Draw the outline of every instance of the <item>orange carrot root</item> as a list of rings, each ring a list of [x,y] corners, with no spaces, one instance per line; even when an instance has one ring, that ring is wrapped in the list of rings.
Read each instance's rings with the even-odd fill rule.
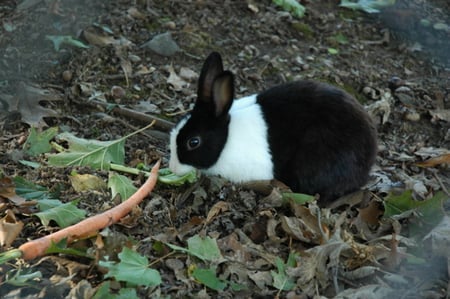
[[[80,222],[51,234],[25,243],[18,248],[22,253],[22,259],[30,260],[44,255],[46,250],[49,248],[52,242],[57,243],[63,239],[67,238],[68,243],[78,239],[86,237],[94,234],[98,231],[108,226],[117,222],[126,215],[136,206],[141,203],[144,198],[152,191],[157,181],[158,172],[160,165],[160,160],[152,167],[151,174],[145,183],[128,199],[117,206],[100,214],[87,218]]]

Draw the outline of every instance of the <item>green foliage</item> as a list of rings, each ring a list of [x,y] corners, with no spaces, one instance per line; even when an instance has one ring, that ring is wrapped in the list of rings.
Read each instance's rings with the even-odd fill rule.
[[[410,227],[413,234],[416,232],[424,232],[424,226],[433,227],[439,223],[444,215],[442,207],[444,201],[448,200],[448,196],[442,191],[438,192],[430,199],[421,201],[413,199],[411,190],[408,190],[399,195],[389,195],[384,201],[385,212],[384,213],[384,217],[390,217],[412,210],[416,210],[420,216],[420,218],[424,223],[419,224],[415,223],[411,223]]]
[[[23,270],[20,268],[15,271],[11,271],[4,276],[4,281],[1,283],[4,283],[19,287],[29,287],[36,286],[37,284],[37,279],[41,279],[43,274],[39,271],[31,272],[31,269]],[[9,274],[13,273],[13,275]]]
[[[271,274],[273,278],[273,286],[278,289],[287,291],[293,289],[295,285],[295,280],[289,277],[286,271],[288,267],[296,267],[296,258],[297,254],[292,252],[289,255],[288,259],[285,264],[279,257],[275,261],[277,267],[277,271],[271,270]]]
[[[111,293],[110,288],[111,283],[110,281],[106,281],[100,285],[92,299],[140,299],[137,295],[136,290],[135,288],[122,288],[120,289],[118,294],[115,294]]]
[[[166,244],[172,249],[180,251],[185,252],[198,258],[204,261],[210,261],[217,262],[221,260],[222,256],[218,247],[216,239],[211,238],[207,236],[205,238],[201,238],[199,235],[195,235],[187,240],[188,245],[187,249],[182,247],[170,244]]]
[[[339,6],[343,7],[357,10],[361,10],[368,13],[379,13],[382,8],[394,5],[396,1],[397,0],[359,0],[356,2],[349,0],[341,0],[341,2]]]
[[[181,176],[179,176],[171,172],[169,168],[163,168],[159,170],[159,172],[158,181],[165,184],[177,186],[180,186],[186,183],[193,183],[197,181],[197,174],[196,170],[193,170]]]
[[[113,199],[117,194],[120,194],[122,201],[128,199],[131,195],[135,193],[137,189],[133,184],[133,183],[128,177],[115,173],[111,174],[110,175],[108,181],[108,188],[112,189],[111,190],[112,196]]]
[[[155,286],[161,284],[161,277],[158,271],[149,268],[149,263],[147,258],[124,246],[122,252],[118,254],[120,261],[119,263],[108,261],[99,261],[100,266],[108,268],[109,270],[105,277],[112,277],[119,281],[123,281],[132,285]]]
[[[282,197],[283,201],[291,201],[296,204],[305,204],[305,203],[313,201],[315,197],[311,195],[299,193],[284,192],[286,193],[282,193]]]
[[[197,268],[193,271],[192,276],[201,283],[214,290],[219,291],[220,291],[224,290],[227,285],[227,283],[222,280],[219,279],[216,275],[216,270],[212,268],[208,269],[205,269]]]
[[[76,200],[71,202],[62,204],[62,203],[58,205],[45,210],[40,209],[42,211],[35,214],[41,221],[45,226],[48,226],[51,220],[55,221],[59,227],[63,228],[71,225],[80,221],[85,218],[86,211],[77,208],[76,206],[79,200]]]
[[[50,247],[46,250],[46,254],[60,253],[69,255],[74,256],[86,257],[90,257],[86,252],[76,249],[67,247],[67,239],[62,239],[60,242],[56,243],[52,242]]]
[[[48,160],[49,164],[55,166],[89,166],[95,169],[108,170],[111,162],[119,164],[124,164],[124,158],[125,152],[124,147],[125,139],[129,136],[112,141],[104,141],[90,140],[79,138],[69,133],[65,132],[56,136],[60,139],[68,142],[69,147],[66,151],[56,154],[49,155]]]
[[[68,35],[62,36],[48,35],[47,34],[46,39],[52,41],[54,46],[55,51],[59,51],[61,46],[65,44],[76,47],[81,48],[89,48],[89,46],[78,40],[73,38],[72,36],[66,36]]]
[[[53,196],[48,189],[42,186],[35,184],[32,183],[19,176],[16,176],[13,180],[15,184],[16,188],[15,190],[17,195],[18,195],[28,200],[41,200],[53,198]]]
[[[273,3],[279,6],[284,10],[289,12],[294,16],[298,18],[302,18],[304,16],[305,12],[305,7],[295,0],[272,0]]]
[[[58,127],[53,127],[48,129],[40,133],[39,134],[34,127],[30,128],[29,136],[23,146],[24,152],[32,156],[37,156],[43,153],[49,152],[51,149],[50,140],[56,136],[58,132]]]

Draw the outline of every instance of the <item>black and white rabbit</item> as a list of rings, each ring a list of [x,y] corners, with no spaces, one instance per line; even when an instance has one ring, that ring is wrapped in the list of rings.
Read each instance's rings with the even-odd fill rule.
[[[308,81],[298,81],[277,86],[258,94],[234,100],[234,90],[233,75],[230,71],[224,71],[220,54],[213,51],[205,61],[200,75],[198,87],[198,97],[192,112],[180,121],[171,132],[170,145],[171,155],[169,165],[172,172],[181,175],[195,168],[212,175],[219,175],[234,182],[276,179],[284,183],[296,192],[311,194],[319,193],[321,202],[332,200],[339,196],[357,189],[366,183],[370,169],[375,160],[377,148],[376,130],[369,116],[358,102],[344,91],[323,83]]]

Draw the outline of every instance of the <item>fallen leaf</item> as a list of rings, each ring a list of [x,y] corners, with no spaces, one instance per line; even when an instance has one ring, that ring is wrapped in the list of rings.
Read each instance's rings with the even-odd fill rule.
[[[84,30],[83,32],[83,36],[89,44],[97,46],[104,46],[112,44],[113,44],[117,41],[111,36],[106,36],[97,34],[87,30]]]
[[[379,224],[379,218],[383,215],[384,211],[381,208],[380,203],[374,200],[372,200],[367,207],[361,209],[360,208],[358,217],[360,217],[362,221],[368,224],[369,225],[374,226]]]
[[[95,191],[105,190],[107,186],[105,182],[100,178],[94,175],[90,174],[74,174],[70,176],[69,177],[72,186],[76,192],[88,191],[97,190]]]
[[[215,217],[221,213],[228,211],[230,207],[229,203],[228,203],[224,201],[219,201],[212,207],[208,213],[207,218],[205,224],[207,224],[211,222],[214,218]]]
[[[423,238],[425,246],[429,249],[429,255],[434,256],[440,255],[448,258],[450,255],[449,249],[450,247],[450,238],[449,240],[450,232],[450,216],[444,216],[439,224],[434,228]]]
[[[446,154],[436,157],[432,158],[422,162],[417,162],[416,165],[420,167],[435,167],[442,164],[446,164],[450,163],[450,154]]]
[[[6,177],[4,177],[0,179],[0,197],[7,199],[13,203],[17,206],[21,205],[26,204],[26,199],[16,194],[15,187],[15,185],[11,179]]]
[[[16,96],[4,95],[0,95],[7,103],[9,112],[15,111],[19,111],[22,121],[30,125],[30,126],[40,128],[46,125],[43,117],[56,117],[61,115],[54,110],[42,107],[39,103],[42,101],[46,101],[50,102],[63,100],[61,94],[57,93],[56,91],[44,89],[21,82],[18,86]]]
[[[0,220],[0,245],[2,246],[9,247],[19,234],[21,232],[24,225],[23,222],[17,220],[12,210],[7,210],[5,214],[7,214],[1,219]]]
[[[172,65],[168,67],[169,75],[168,80],[167,78],[167,83],[172,86],[175,91],[181,91],[183,88],[184,87],[188,86],[188,83],[178,76],[174,70],[173,66]]]

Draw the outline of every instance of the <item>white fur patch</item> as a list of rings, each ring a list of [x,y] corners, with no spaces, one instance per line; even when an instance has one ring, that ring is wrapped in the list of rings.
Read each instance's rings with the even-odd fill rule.
[[[234,182],[242,182],[254,180],[267,180],[273,178],[273,164],[268,142],[267,129],[267,125],[263,117],[260,105],[256,104],[256,95],[251,95],[234,101],[230,111],[229,135],[225,146],[217,162],[211,167],[203,172],[208,174],[219,175]]]
[[[229,133],[227,141],[217,162],[211,167],[202,172],[212,175],[219,175],[233,182],[242,182],[254,180],[266,180],[273,179],[273,164],[268,142],[267,129],[268,129],[262,113],[261,108],[256,102],[256,95],[252,95],[240,99],[234,100],[230,112],[230,116]],[[189,116],[180,121],[171,132],[170,137],[170,156],[169,167],[172,172],[178,175],[182,175],[194,169],[192,166],[180,163],[177,153],[176,146],[176,137],[181,128],[185,125],[189,118]]]
[[[169,169],[174,173],[178,175],[182,175],[187,173],[194,169],[195,168],[189,165],[180,163],[177,152],[176,138],[180,130],[186,123],[190,117],[190,115],[187,115],[187,117],[183,118],[172,130],[170,134],[170,152]]]

